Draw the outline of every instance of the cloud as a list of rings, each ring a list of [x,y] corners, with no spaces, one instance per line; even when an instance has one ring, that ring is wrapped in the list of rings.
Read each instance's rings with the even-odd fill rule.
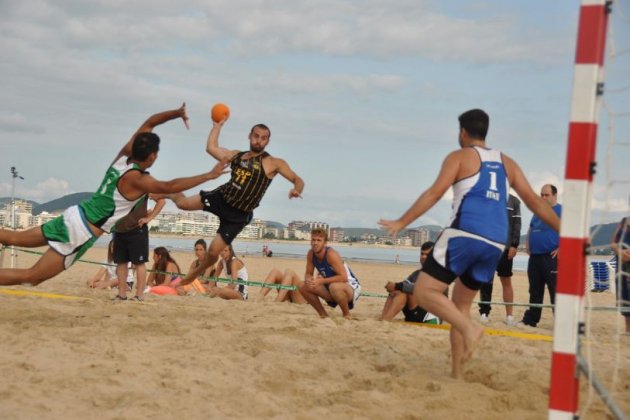
[[[526,176],[532,188],[535,192],[539,193],[543,185],[548,184],[555,185],[558,191],[558,196],[560,200],[563,192],[563,185],[564,179],[561,174],[565,171],[563,167],[558,167],[558,173],[551,171],[537,171],[528,173]]]
[[[289,6],[286,2],[263,3],[253,0],[236,2],[224,0],[215,2],[206,11],[209,22],[218,27],[220,33],[227,37],[229,46],[241,54],[278,54],[297,51],[339,56],[361,55],[376,58],[385,58],[394,56],[425,57],[434,60],[466,60],[479,63],[509,61],[538,60],[557,47],[553,42],[543,42],[543,37],[509,15],[502,18],[458,18],[449,16],[434,9],[432,3],[415,0],[401,1],[389,4],[378,0],[357,2],[329,0],[318,1],[315,8],[311,1],[303,0],[292,1]],[[528,37],[516,36],[520,29],[530,33]]]
[[[28,184],[24,184],[25,181],[16,181],[15,190],[15,196],[21,198],[32,200],[41,203],[56,199],[73,192],[68,181],[55,178],[49,178],[37,184],[33,187],[29,187]],[[7,183],[0,183],[0,195],[6,196],[10,196],[11,192],[11,184]]]
[[[17,113],[10,113],[0,112],[0,131],[12,133],[20,132],[27,133],[33,133],[40,134],[45,132],[44,127],[34,122],[28,120],[24,115]]]
[[[43,41],[43,47],[65,45],[76,51],[85,50],[103,54],[149,53],[159,55],[180,47],[200,53],[226,52],[236,56],[256,57],[291,53],[320,54],[330,56],[361,56],[379,60],[394,57],[420,57],[440,61],[466,61],[474,63],[540,61],[555,57],[562,47],[515,16],[477,15],[470,17],[454,17],[438,10],[435,3],[417,0],[403,0],[392,3],[376,0],[355,1],[347,0],[320,0],[315,4],[307,0],[264,2],[256,0],[216,0],[210,3],[201,1],[165,2],[95,2],[92,9],[76,1],[54,2],[26,2],[8,1],[4,7],[3,34],[27,40],[34,45]]]
[[[398,75],[386,74],[353,75],[347,74],[327,74],[276,72],[266,72],[250,81],[239,79],[241,85],[249,83],[254,88],[262,88],[292,93],[316,93],[320,94],[337,93],[341,90],[346,90],[356,94],[374,93],[374,91],[394,91],[404,88],[408,81],[403,77]]]

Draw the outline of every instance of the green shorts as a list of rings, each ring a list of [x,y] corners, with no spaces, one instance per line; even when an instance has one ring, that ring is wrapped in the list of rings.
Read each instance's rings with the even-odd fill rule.
[[[66,270],[89,249],[98,239],[89,228],[88,223],[80,207],[77,205],[67,209],[58,217],[42,225],[42,232],[50,247],[64,257],[64,266]]]

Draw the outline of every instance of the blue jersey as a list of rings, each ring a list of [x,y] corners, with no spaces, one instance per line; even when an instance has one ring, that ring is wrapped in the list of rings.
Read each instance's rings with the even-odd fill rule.
[[[559,234],[548,225],[541,220],[538,216],[534,215],[530,223],[529,241],[528,246],[530,254],[537,255],[550,253],[559,247]],[[554,212],[560,217],[561,215],[561,204],[556,204],[553,208]]]
[[[453,214],[450,227],[456,229],[467,232],[500,244],[506,244],[508,237],[508,219],[507,208],[509,184],[500,151],[473,146],[474,150],[478,153],[481,161],[479,172],[470,177],[460,180],[453,185]]]
[[[313,252],[312,257],[312,262],[315,268],[318,272],[321,277],[325,278],[329,278],[334,276],[338,274],[334,270],[327,260],[327,254],[330,248],[328,245],[325,249],[324,257],[321,262],[317,258]],[[348,282],[353,289],[356,289],[360,285],[358,280],[354,274],[344,261],[344,267],[346,271]]]

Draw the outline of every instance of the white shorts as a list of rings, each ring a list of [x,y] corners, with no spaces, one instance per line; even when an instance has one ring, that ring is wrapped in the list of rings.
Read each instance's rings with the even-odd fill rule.
[[[355,288],[353,288],[353,303],[357,303],[356,302],[359,298],[361,294],[361,286],[359,285]]]
[[[46,223],[42,227],[42,232],[50,247],[63,256],[64,256],[64,266],[66,270],[89,249],[97,239],[90,229],[79,206],[75,205],[67,209],[58,217]]]
[[[361,294],[361,287],[359,283],[358,285],[358,281],[353,288],[353,284],[349,284],[349,285],[353,291],[353,295],[352,300],[348,302],[349,304],[349,308],[350,310],[354,309],[355,304],[359,298]],[[326,302],[330,307],[335,308],[338,304],[334,301],[326,301]],[[329,284],[325,284],[324,286],[329,293]]]

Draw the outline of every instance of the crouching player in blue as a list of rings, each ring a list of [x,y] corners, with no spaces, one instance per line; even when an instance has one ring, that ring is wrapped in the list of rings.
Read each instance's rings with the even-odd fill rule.
[[[321,302],[320,297],[332,308],[339,306],[345,318],[351,318],[350,310],[352,310],[361,292],[361,287],[359,281],[337,251],[327,245],[327,231],[318,227],[311,231],[311,248],[308,252],[305,276],[305,281],[299,285],[299,291],[307,302],[317,311],[321,318],[329,317]]]

